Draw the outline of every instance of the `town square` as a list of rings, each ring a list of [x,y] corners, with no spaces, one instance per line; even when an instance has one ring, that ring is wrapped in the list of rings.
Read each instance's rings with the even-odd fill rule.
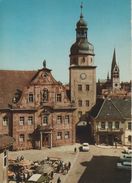
[[[79,0],[66,1],[54,0],[25,0],[21,1],[13,0],[0,0],[0,16],[1,20],[0,39],[0,183],[71,183],[131,183],[132,136],[131,107],[131,94],[130,59],[131,55],[130,40],[130,2],[117,0],[87,1],[80,2]]]

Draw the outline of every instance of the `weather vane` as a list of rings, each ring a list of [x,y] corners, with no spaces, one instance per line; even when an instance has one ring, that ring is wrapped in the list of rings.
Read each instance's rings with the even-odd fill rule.
[[[81,10],[81,17],[82,15],[82,11],[83,7],[83,3],[82,1],[80,6]]]

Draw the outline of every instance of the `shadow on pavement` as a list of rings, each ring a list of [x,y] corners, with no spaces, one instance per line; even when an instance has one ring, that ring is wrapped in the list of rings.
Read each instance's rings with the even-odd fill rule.
[[[120,157],[110,156],[93,156],[93,157],[90,162],[86,161],[81,163],[81,165],[86,167],[86,168],[83,174],[78,182],[79,183],[130,183],[131,177],[131,171],[125,170],[117,170],[116,168],[116,164],[119,158]]]

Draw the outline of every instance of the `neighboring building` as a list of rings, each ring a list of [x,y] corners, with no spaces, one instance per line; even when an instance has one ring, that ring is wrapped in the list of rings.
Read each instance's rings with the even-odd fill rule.
[[[0,71],[0,94],[1,98],[0,105],[0,131],[4,134],[8,134],[15,138],[15,142],[13,145],[13,149],[24,149],[37,148],[57,146],[65,144],[71,144],[75,142],[75,138],[74,125],[75,121],[73,112],[75,108],[68,98],[65,87],[61,83],[56,81],[53,77],[50,69],[46,68],[46,64],[44,61],[44,67],[37,71]]]
[[[70,53],[70,59],[69,76],[70,82],[69,80],[70,85],[71,101],[77,106],[76,115],[76,122],[78,122],[81,120],[81,116],[85,114],[95,105],[96,99],[96,67],[94,64],[94,56],[95,56],[94,52],[94,48],[92,44],[88,41],[87,30],[88,30],[87,25],[83,17],[82,11],[81,9],[80,20],[77,22],[76,27],[76,39],[75,43],[71,46]],[[82,5],[81,8],[82,10]]]
[[[98,99],[96,104],[91,111],[91,113],[90,113],[93,118],[94,133],[95,141],[98,144],[102,144],[113,145],[116,143],[120,143],[123,145],[131,145],[132,140],[132,136],[131,125],[132,127],[131,118],[131,99],[130,97],[128,98],[114,98]]]
[[[2,135],[0,133],[0,183],[8,183],[8,173],[7,175],[8,171],[8,151],[9,147],[13,144],[14,140],[14,139],[8,136]]]

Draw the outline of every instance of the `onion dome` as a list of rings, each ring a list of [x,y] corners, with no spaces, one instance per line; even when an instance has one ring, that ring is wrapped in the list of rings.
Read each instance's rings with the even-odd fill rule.
[[[71,55],[82,54],[94,55],[94,49],[93,45],[89,42],[88,41],[87,39],[83,39],[85,40],[81,40],[74,43],[71,47],[70,51]]]

